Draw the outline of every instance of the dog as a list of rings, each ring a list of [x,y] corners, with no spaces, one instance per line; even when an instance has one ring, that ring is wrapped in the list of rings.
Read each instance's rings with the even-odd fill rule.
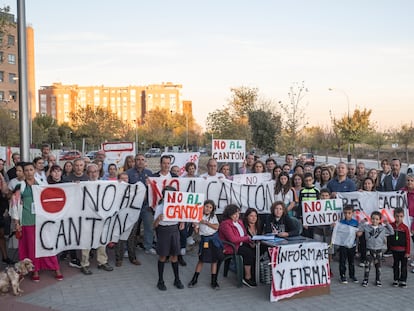
[[[24,292],[20,288],[20,284],[23,280],[25,275],[34,270],[34,266],[31,259],[26,258],[14,264],[14,267],[7,267],[4,272],[0,272],[0,292],[4,294],[8,292],[11,285],[13,293],[16,297],[17,296]]]

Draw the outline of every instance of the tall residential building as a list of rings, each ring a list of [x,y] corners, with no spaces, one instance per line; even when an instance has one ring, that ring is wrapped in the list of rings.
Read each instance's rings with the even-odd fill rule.
[[[5,27],[2,33],[0,33],[0,107],[9,111],[13,117],[18,117],[19,105],[18,65],[18,58],[17,25],[14,18],[14,15],[9,13],[1,13],[1,18],[5,19],[9,24],[6,23]],[[32,27],[28,26],[26,29],[27,65],[28,96],[30,113],[32,118],[36,115],[36,97],[35,78],[34,55],[34,32]]]
[[[70,113],[75,111],[80,108],[84,108],[88,106],[94,107],[108,108],[117,115],[119,119],[132,125],[142,122],[146,112],[157,108],[166,109],[172,112],[192,114],[191,101],[183,101],[181,92],[182,85],[169,82],[160,84],[153,84],[145,86],[127,86],[123,87],[93,86],[64,85],[60,83],[55,83],[50,86],[44,86],[39,89],[39,113],[49,115],[56,119],[58,123],[66,122],[70,123]]]

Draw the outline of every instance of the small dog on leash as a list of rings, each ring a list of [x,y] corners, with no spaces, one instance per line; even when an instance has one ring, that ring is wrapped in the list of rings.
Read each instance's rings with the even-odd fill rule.
[[[26,258],[14,264],[14,267],[7,267],[4,272],[0,272],[0,292],[4,294],[8,292],[11,285],[14,296],[21,295],[24,291],[20,289],[20,283],[24,279],[23,277],[34,270],[34,266],[31,259]]]

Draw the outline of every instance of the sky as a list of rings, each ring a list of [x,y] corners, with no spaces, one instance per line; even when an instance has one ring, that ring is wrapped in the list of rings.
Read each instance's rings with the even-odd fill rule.
[[[372,109],[371,119],[379,130],[397,128],[412,121],[414,114],[414,17],[414,0],[347,0],[211,0],[207,1],[187,0],[166,1],[108,0],[68,1],[36,0],[26,2],[26,22],[34,28],[35,44],[36,88],[58,82],[65,84],[117,86],[159,84],[167,81],[183,85],[183,98],[193,102],[193,115],[204,128],[208,113],[226,106],[231,97],[230,89],[243,86],[258,88],[261,100],[289,103],[288,91],[293,84],[304,82],[308,90],[301,103],[305,111],[306,122],[310,125],[328,126],[331,115],[338,118],[347,114],[348,109]],[[16,1],[5,3],[16,13]]]

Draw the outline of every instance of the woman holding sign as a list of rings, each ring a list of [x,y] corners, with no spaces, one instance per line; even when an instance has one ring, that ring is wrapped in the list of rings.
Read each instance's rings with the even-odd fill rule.
[[[159,277],[157,287],[159,290],[164,291],[167,289],[163,278],[164,266],[168,255],[172,266],[175,279],[173,285],[179,289],[183,289],[184,287],[179,277],[178,255],[180,254],[180,235],[179,228],[184,229],[184,223],[179,223],[176,221],[167,221],[163,220],[164,216],[163,211],[163,204],[166,191],[176,191],[175,187],[167,186],[162,191],[163,198],[159,202],[154,215],[154,221],[153,225],[157,235],[157,242],[156,251],[159,256],[158,265],[158,273]]]
[[[34,209],[34,203],[33,199],[32,186],[37,184],[35,177],[35,168],[33,163],[23,163],[24,168],[25,182],[21,184],[21,188],[20,189],[23,206],[21,215],[19,215],[19,219],[15,219],[16,230],[21,231],[22,236],[19,242],[19,259],[22,260],[25,258],[31,259],[34,265],[34,269],[32,277],[32,281],[39,282],[40,279],[39,274],[39,270],[51,270],[55,271],[55,280],[63,280],[63,276],[61,273],[59,264],[56,256],[42,257],[37,258],[35,255],[36,243],[35,231],[36,217]]]

